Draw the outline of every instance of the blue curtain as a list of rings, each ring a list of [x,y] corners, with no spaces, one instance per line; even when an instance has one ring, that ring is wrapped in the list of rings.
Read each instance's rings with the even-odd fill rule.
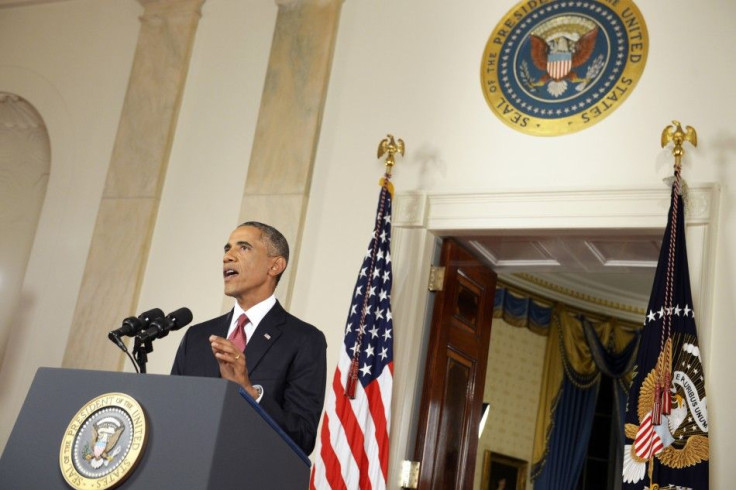
[[[591,322],[583,316],[578,317],[583,325],[587,343],[594,361],[600,371],[614,380],[613,384],[615,405],[615,417],[618,425],[616,433],[618,438],[617,445],[623,451],[624,440],[624,429],[626,410],[626,405],[633,367],[636,361],[638,347],[641,334],[641,330],[635,330],[633,337],[619,353],[607,348],[602,344]]]
[[[574,489],[579,479],[587,450],[598,393],[599,385],[599,379],[588,389],[579,389],[566,377],[563,382],[560,392],[560,399],[555,411],[554,424],[551,431],[547,447],[548,455],[541,471],[534,484],[535,490],[542,489],[568,490]]]
[[[625,406],[631,371],[636,358],[636,349],[638,345],[638,330],[625,329],[614,322],[599,322],[598,328],[588,319],[581,315],[571,318],[564,308],[555,310],[555,314],[569,316],[553,319],[560,320],[558,332],[562,363],[565,372],[555,406],[546,446],[546,457],[533,466],[534,490],[569,490],[576,487],[586,456],[600,383],[601,373],[614,379],[614,410],[618,426],[616,443],[619,453],[623,454]],[[621,461],[619,457],[615,464],[620,468]],[[601,337],[606,338],[606,345],[602,342]],[[571,342],[575,343],[575,348],[570,347]]]
[[[506,288],[498,288],[494,303],[494,316],[502,318],[511,325],[527,328],[537,333],[548,336],[548,341],[556,344],[548,347],[543,377],[544,383],[551,383],[553,394],[540,400],[540,411],[537,432],[535,439],[535,459],[532,466],[532,477],[535,490],[567,490],[575,488],[581,473],[586,456],[600,383],[601,373],[613,378],[616,419],[618,423],[617,444],[623,450],[624,433],[623,428],[627,394],[639,339],[639,328],[612,320],[607,322],[594,321],[582,315],[572,316],[565,305],[545,303],[518,292],[511,292]]]

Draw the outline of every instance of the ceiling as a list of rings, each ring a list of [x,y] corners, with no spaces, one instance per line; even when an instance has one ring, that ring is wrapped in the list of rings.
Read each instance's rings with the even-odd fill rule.
[[[499,275],[500,279],[512,285],[557,301],[564,301],[569,304],[589,310],[593,310],[638,322],[647,306],[662,240],[662,230],[636,230],[593,232],[588,230],[581,232],[544,231],[510,235],[488,235],[466,236],[456,238]]]

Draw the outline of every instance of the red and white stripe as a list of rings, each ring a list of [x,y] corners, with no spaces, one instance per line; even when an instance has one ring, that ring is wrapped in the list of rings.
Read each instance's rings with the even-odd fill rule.
[[[570,71],[572,67],[572,59],[565,59],[563,60],[548,61],[547,65],[547,69],[549,76],[555,80],[559,80],[565,77]]]
[[[355,399],[351,399],[344,395],[351,360],[343,350],[333,380],[332,387],[328,392],[320,438],[321,447],[312,470],[310,490],[343,489],[378,490],[387,488],[389,444],[390,410],[393,375],[393,363],[390,363],[380,376],[364,389],[361,383],[357,383]]]
[[[634,441],[634,453],[641,459],[646,460],[659,453],[664,447],[663,443],[652,424],[652,413],[650,411],[642,421]]]

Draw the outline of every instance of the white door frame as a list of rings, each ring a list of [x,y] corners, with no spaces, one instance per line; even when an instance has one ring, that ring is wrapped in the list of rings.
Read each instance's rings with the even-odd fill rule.
[[[656,188],[496,192],[464,194],[448,194],[417,192],[405,192],[396,194],[392,223],[392,253],[394,280],[392,303],[395,328],[394,373],[389,473],[388,488],[396,488],[402,460],[413,458],[418,406],[420,400],[426,348],[430,295],[427,289],[428,274],[439,238],[484,233],[519,232],[526,230],[580,230],[663,229],[666,224],[670,200],[670,187],[661,186]],[[699,343],[708,361],[712,309],[714,254],[717,233],[719,188],[715,183],[688,188],[686,207],[686,234],[689,266],[696,320],[699,327]]]

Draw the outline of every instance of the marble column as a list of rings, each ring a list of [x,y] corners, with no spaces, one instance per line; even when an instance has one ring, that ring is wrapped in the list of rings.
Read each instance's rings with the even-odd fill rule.
[[[192,47],[204,0],[139,0],[144,9],[135,55],[106,181],[63,361],[63,367],[114,370],[120,369],[124,358],[106,336],[107,331],[119,324],[123,318],[134,314],[154,226],[186,78]]]
[[[285,235],[291,247],[291,260],[277,291],[280,301],[288,307],[294,280],[309,192],[314,161],[330,74],[342,0],[277,0],[278,12],[274,35],[240,213],[241,221],[256,220],[273,225]]]

